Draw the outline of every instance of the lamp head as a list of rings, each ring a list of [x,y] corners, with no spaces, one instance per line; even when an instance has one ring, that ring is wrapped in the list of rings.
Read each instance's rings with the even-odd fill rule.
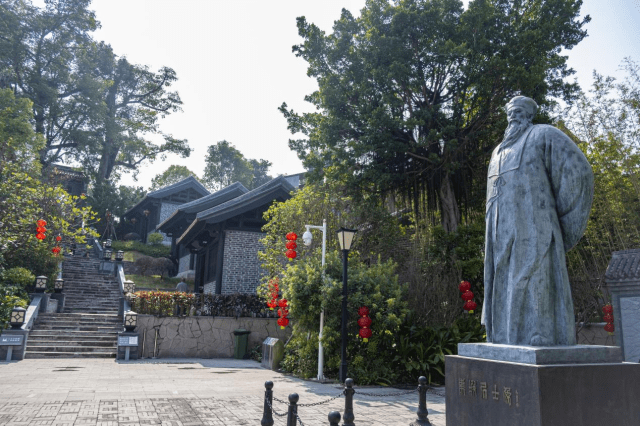
[[[306,231],[303,235],[302,238],[305,245],[307,246],[311,245],[313,238],[312,239],[312,234],[310,231],[309,227],[307,225]]]

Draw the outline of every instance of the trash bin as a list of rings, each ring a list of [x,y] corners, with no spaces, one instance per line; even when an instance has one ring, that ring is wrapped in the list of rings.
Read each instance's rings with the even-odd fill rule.
[[[243,359],[247,352],[248,340],[248,335],[251,331],[244,329],[237,329],[233,331],[235,338],[234,359]]]

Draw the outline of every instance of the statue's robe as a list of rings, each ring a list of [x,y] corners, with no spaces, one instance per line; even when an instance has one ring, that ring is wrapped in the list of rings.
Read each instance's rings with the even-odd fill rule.
[[[547,125],[531,125],[514,143],[503,142],[493,152],[488,173],[484,283],[485,293],[482,321],[486,328],[488,342],[515,345],[575,345],[575,323],[572,298],[564,254],[579,241],[585,230],[593,196],[593,173],[586,158],[574,142],[558,129]]]

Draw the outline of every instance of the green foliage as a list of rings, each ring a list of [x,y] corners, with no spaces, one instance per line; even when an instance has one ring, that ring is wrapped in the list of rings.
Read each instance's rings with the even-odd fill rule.
[[[127,296],[131,304],[131,309],[139,314],[149,314],[161,316],[173,316],[177,306],[182,313],[188,313],[195,300],[195,295],[190,293],[178,292],[148,291],[139,291],[133,294],[128,294]]]
[[[472,0],[465,11],[458,0],[397,0],[370,0],[356,19],[347,9],[334,23],[333,33],[327,34],[301,16],[297,21],[299,34],[304,40],[292,50],[308,63],[307,74],[318,81],[318,90],[304,98],[314,106],[313,112],[298,114],[283,103],[280,108],[292,133],[305,136],[288,142],[311,172],[308,178],[319,181],[325,178],[345,182],[350,193],[360,197],[370,194],[397,194],[416,212],[438,212],[446,232],[454,231],[460,220],[460,206],[479,209],[484,207],[484,175],[477,176],[474,171],[484,167],[491,148],[497,144],[505,122],[503,107],[511,96],[522,93],[533,98],[544,108],[539,120],[549,121],[545,110],[556,96],[570,101],[578,87],[563,80],[574,72],[566,67],[566,58],[561,52],[574,46],[587,35],[583,27],[591,18],[579,19],[581,0],[526,1],[490,0]]]
[[[325,320],[322,340],[326,355],[325,360],[328,375],[335,375],[339,369],[340,359],[340,328],[342,289],[342,262],[337,251],[333,250],[327,253],[326,270],[324,280],[317,255],[294,262],[286,268],[280,281],[281,295],[289,301],[291,317],[295,319],[292,339],[287,347],[284,366],[294,373],[304,377],[314,376],[317,371],[317,349],[320,311],[324,308]],[[376,348],[381,342],[394,336],[408,312],[404,298],[406,287],[398,283],[394,262],[388,261],[369,266],[359,261],[354,255],[349,265],[348,286],[349,291],[348,302],[349,321],[347,326],[349,337],[350,375],[361,384],[375,383],[387,376],[378,374],[379,370],[384,368],[382,358],[377,356]],[[359,331],[357,309],[367,305],[371,311],[373,337],[366,344],[356,337]]]
[[[151,246],[156,246],[161,245],[164,240],[164,236],[158,232],[154,232],[154,233],[149,234],[147,238],[148,242]]]
[[[188,177],[192,176],[197,178],[197,175],[185,166],[176,165],[172,165],[162,173],[157,175],[152,179],[151,184],[149,191],[153,191],[161,188],[167,186],[177,183]]]
[[[34,284],[35,280],[35,275],[28,270],[22,267],[15,267],[10,269],[4,270],[0,275],[0,283],[6,285],[13,285],[19,288],[26,289]]]
[[[24,292],[14,287],[8,286],[0,285],[0,331],[9,327],[10,314],[13,308],[18,307],[27,308],[29,304],[29,298]]]
[[[410,260],[406,269],[409,286],[409,306],[415,314],[416,324],[434,327],[450,327],[463,313],[463,303],[458,288],[459,283],[463,280],[468,281],[475,296],[474,300],[481,310],[484,293],[483,277],[484,273],[484,218],[480,217],[473,222],[459,226],[456,231],[447,233],[441,226],[418,225],[413,228],[414,248],[410,253]]]
[[[607,299],[604,286],[604,275],[613,251],[640,247],[640,155],[637,149],[640,144],[640,65],[628,58],[623,65],[626,72],[625,80],[618,82],[610,77],[605,77],[594,72],[593,86],[589,94],[583,94],[565,115],[566,121],[558,125],[575,140],[588,158],[594,173],[594,199],[589,220],[585,234],[574,250],[567,253],[567,258],[577,323],[601,320],[601,307]]]
[[[142,187],[137,187],[121,185],[117,186],[111,181],[107,180],[93,183],[88,200],[93,210],[99,214],[100,222],[105,225],[106,213],[107,211],[111,212],[113,216],[120,217],[132,206],[142,199],[146,193]],[[118,235],[121,233],[121,226],[119,226]]]
[[[248,189],[253,189],[271,180],[271,178],[268,174],[268,170],[271,165],[269,161],[261,159],[260,160],[248,159],[228,141],[224,140],[213,145],[209,146],[205,162],[205,167],[203,180],[208,187],[214,190],[218,190],[239,181]]]
[[[112,246],[113,250],[132,251],[136,251],[148,256],[157,258],[162,257],[168,257],[170,254],[170,247],[161,244],[159,245],[148,245],[138,241],[113,241]]]

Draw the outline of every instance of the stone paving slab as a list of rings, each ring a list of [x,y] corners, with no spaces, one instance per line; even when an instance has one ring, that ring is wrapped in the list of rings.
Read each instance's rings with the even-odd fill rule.
[[[0,362],[0,425],[15,426],[141,426],[145,425],[176,426],[224,426],[259,425],[263,414],[264,381],[274,381],[274,396],[284,402],[293,391],[300,396],[299,404],[322,402],[341,393],[342,388],[336,384],[325,384],[299,379],[261,368],[255,361],[226,359],[172,359],[120,362],[108,359],[29,359],[18,362]],[[382,388],[357,388],[354,403],[355,423],[361,426],[377,426],[408,425],[415,420],[418,402],[418,393],[391,397],[366,397],[361,393],[401,393],[401,390]],[[305,426],[328,425],[327,414],[332,411],[344,412],[344,398],[340,397],[328,403],[310,407],[299,407],[298,414]],[[429,419],[434,426],[445,426],[444,397],[428,393]],[[286,413],[287,406],[274,400],[274,408],[277,412]],[[276,426],[286,425],[286,418],[273,415]]]

